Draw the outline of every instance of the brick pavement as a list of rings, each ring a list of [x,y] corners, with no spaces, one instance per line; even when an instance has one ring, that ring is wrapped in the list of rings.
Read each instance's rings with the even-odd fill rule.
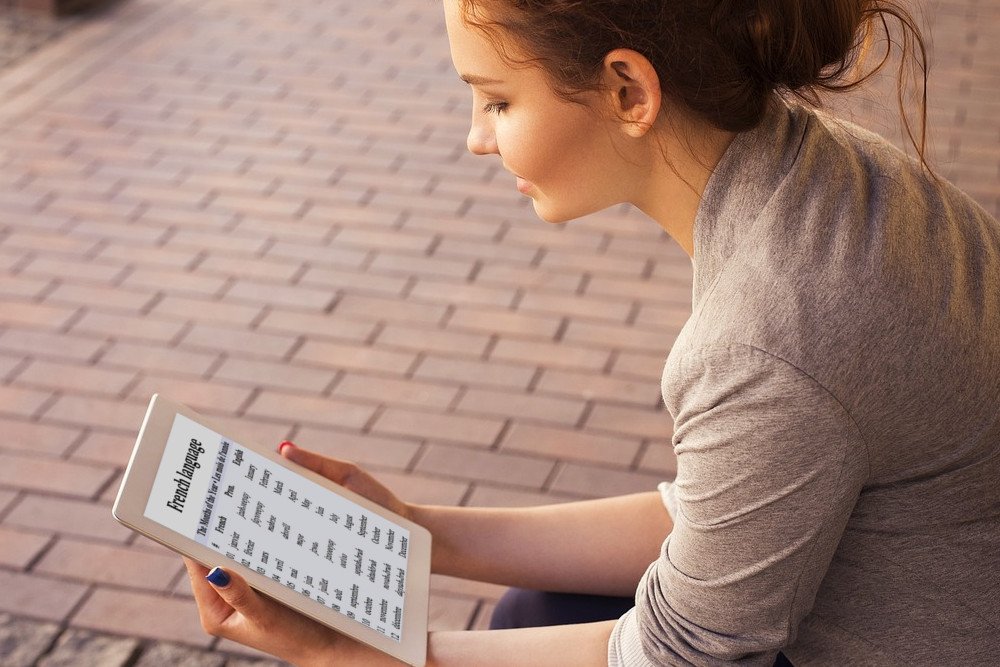
[[[212,415],[254,428],[264,443],[292,437],[301,444],[361,462],[409,501],[472,505],[524,505],[646,490],[673,473],[669,418],[659,406],[658,379],[663,359],[689,310],[690,267],[682,252],[637,213],[621,207],[563,227],[539,223],[495,161],[465,154],[468,93],[452,72],[438,6],[422,0],[284,2],[129,0],[77,24],[72,31],[0,74],[0,427],[0,609],[3,638],[16,631],[35,637],[27,663],[58,664],[65,652],[86,644],[94,664],[154,664],[172,651],[214,650],[198,659],[215,666],[240,648],[201,634],[178,558],[112,522],[109,509],[148,395],[159,390]],[[926,17],[933,25],[932,154],[936,167],[996,214],[1000,211],[1000,48],[989,34],[1000,26],[1000,7],[987,0],[927,2]],[[481,628],[501,588],[435,577],[432,628]],[[892,98],[880,81],[836,103],[858,121],[897,137]]]

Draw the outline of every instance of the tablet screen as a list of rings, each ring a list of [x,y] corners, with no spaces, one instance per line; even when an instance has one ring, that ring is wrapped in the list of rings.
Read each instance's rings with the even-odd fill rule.
[[[409,531],[184,416],[176,414],[144,512],[144,516],[264,575],[300,594],[386,636],[401,642]]]

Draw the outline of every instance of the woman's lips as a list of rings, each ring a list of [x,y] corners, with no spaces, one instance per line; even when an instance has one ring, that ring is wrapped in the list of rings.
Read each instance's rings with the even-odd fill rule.
[[[533,187],[530,182],[518,176],[516,179],[516,186],[519,192],[523,194],[528,194],[529,190]]]

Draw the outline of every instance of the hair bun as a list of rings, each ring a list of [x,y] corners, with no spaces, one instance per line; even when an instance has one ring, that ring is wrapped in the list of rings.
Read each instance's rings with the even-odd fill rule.
[[[729,48],[740,70],[768,87],[794,90],[815,85],[836,77],[848,68],[855,43],[857,27],[868,3],[861,0],[853,2],[825,0],[724,0],[717,4],[712,17],[712,28],[721,46]]]

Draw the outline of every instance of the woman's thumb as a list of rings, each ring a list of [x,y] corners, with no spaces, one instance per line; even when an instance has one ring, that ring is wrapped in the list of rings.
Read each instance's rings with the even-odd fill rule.
[[[223,600],[235,610],[251,621],[258,621],[262,612],[261,599],[240,575],[220,567],[214,567],[208,574],[206,578]]]

